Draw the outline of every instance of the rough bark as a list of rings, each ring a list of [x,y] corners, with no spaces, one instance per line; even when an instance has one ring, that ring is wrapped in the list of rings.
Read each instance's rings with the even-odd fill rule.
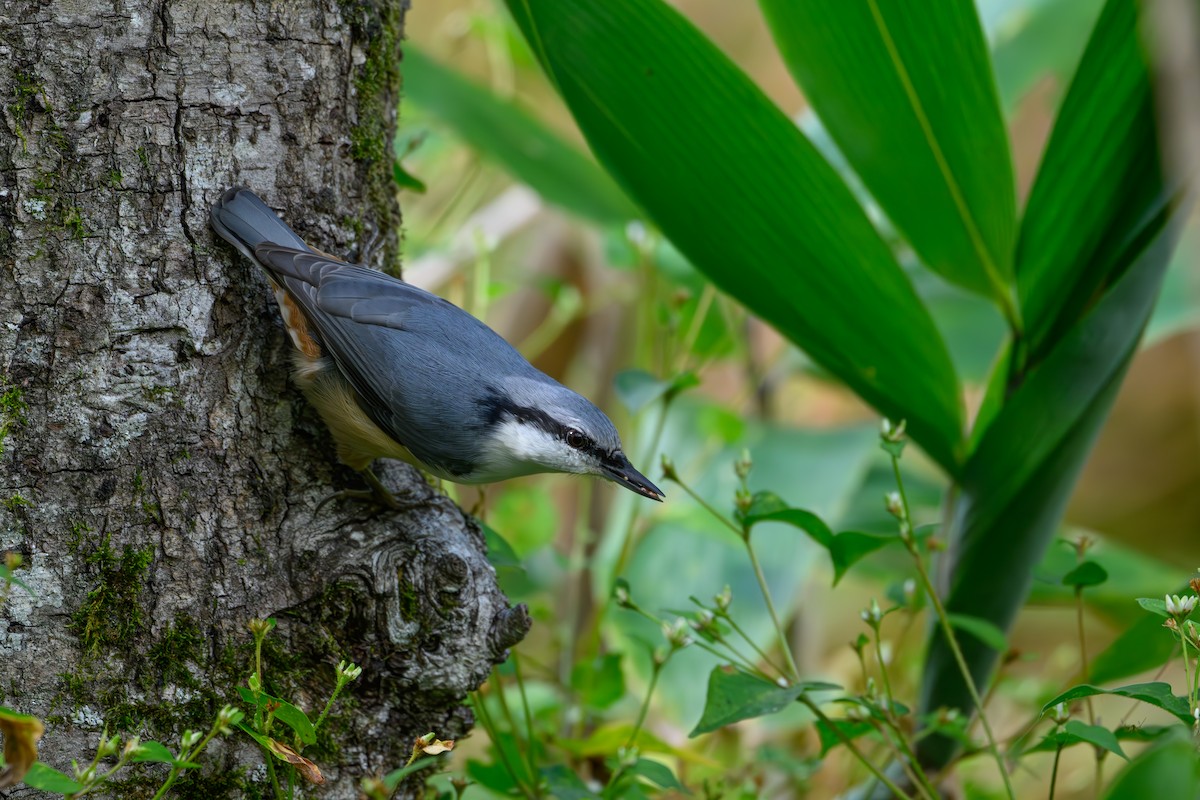
[[[175,744],[183,728],[205,728],[251,672],[248,620],[274,615],[280,623],[265,652],[267,687],[307,709],[320,710],[341,657],[365,666],[317,747],[306,750],[330,778],[319,797],[354,798],[359,778],[403,764],[415,735],[461,736],[473,721],[461,702],[527,629],[529,619],[498,592],[478,527],[408,467],[393,464],[380,473],[385,482],[425,502],[419,511],[395,515],[341,502],[313,512],[322,497],[359,479],[335,464],[328,434],[288,378],[288,347],[263,277],[210,232],[207,204],[234,182],[251,185],[317,248],[354,257],[368,251],[377,267],[397,264],[399,214],[391,181],[391,154],[404,0],[300,0],[266,3],[194,0],[15,0],[0,9],[0,311],[0,550],[17,550],[29,566],[18,575],[36,594],[15,591],[0,613],[0,703],[47,720],[42,759],[65,770],[73,757],[87,762],[101,727]],[[262,795],[262,756],[239,733],[218,745],[172,796],[214,798]],[[114,795],[136,799],[161,782],[162,768],[140,767]]]

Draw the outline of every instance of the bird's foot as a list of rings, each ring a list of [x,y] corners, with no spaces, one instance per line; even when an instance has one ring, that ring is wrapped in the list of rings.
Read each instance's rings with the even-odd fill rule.
[[[371,488],[363,490],[346,489],[332,494],[324,498],[318,505],[314,511],[314,515],[319,513],[324,506],[333,500],[353,500],[369,502],[386,509],[394,511],[402,511],[409,510],[422,506],[417,502],[402,502],[382,484],[370,469],[366,469],[361,473]]]

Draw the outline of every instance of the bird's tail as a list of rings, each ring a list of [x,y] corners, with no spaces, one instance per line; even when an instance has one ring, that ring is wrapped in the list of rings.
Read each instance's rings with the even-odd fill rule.
[[[228,241],[242,253],[256,262],[255,249],[262,244],[270,244],[303,250],[309,250],[304,241],[281,220],[259,197],[246,187],[233,187],[224,192],[210,210],[211,223],[218,234]]]

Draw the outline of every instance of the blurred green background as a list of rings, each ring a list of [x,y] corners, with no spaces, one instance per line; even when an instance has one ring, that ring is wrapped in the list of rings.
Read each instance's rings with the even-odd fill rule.
[[[635,465],[657,480],[660,455],[669,455],[684,480],[718,509],[729,510],[737,483],[732,464],[745,449],[752,457],[751,489],[768,489],[841,529],[894,532],[880,497],[893,487],[889,463],[877,445],[878,416],[765,325],[718,292],[650,228],[593,161],[566,111],[499,3],[488,0],[445,0],[416,6],[409,15],[400,132],[396,142],[405,226],[404,278],[470,309],[519,347],[538,367],[598,402],[618,424]],[[731,586],[736,616],[754,637],[768,642],[771,628],[740,542],[673,485],[661,507],[608,485],[540,475],[487,488],[446,487],[465,508],[476,508],[520,560],[497,567],[510,596],[531,606],[536,627],[519,650],[539,724],[582,732],[587,714],[615,725],[633,718],[648,672],[648,647],[661,639],[654,626],[607,603],[614,578],[627,579],[640,605],[663,615]],[[1108,568],[1111,580],[1090,596],[1086,625],[1093,654],[1143,614],[1129,599],[1175,590],[1200,562],[1200,424],[1198,298],[1194,269],[1200,240],[1193,221],[1176,252],[1150,330],[1070,503],[1064,539],[1085,533],[1099,541],[1091,556]],[[1100,0],[981,0],[978,8],[988,36],[1015,160],[1019,205],[1028,192],[1059,103],[1101,6]],[[794,529],[779,525],[756,528],[755,542],[777,601],[784,605],[803,674],[853,686],[859,670],[847,643],[861,630],[858,612],[872,598],[898,591],[905,561],[887,550],[870,557],[833,591],[827,555]],[[777,749],[800,709],[694,741],[686,737],[700,714],[713,657],[691,648],[669,662],[646,727],[671,748],[687,748],[696,774],[737,775],[736,764],[774,763],[762,796],[783,796],[803,785],[820,797],[837,789],[852,770],[811,776]],[[1022,722],[1022,703],[1044,699],[1070,681],[1078,665],[1072,593],[1058,581],[1076,559],[1069,545],[1054,546],[1010,641],[1024,655],[1005,670],[1000,726]],[[802,127],[842,173],[847,169],[786,70],[756,4],[686,0],[674,3]],[[1005,332],[993,305],[917,268],[910,255],[906,265],[968,383],[968,409],[973,412]],[[621,653],[619,691],[563,722],[563,687],[579,693],[590,662]],[[945,481],[912,447],[903,464],[918,523],[938,521]],[[1090,793],[1091,757],[1065,759],[1058,797]],[[722,196],[714,196],[701,226],[721,225]],[[485,759],[483,741],[472,740],[462,757]],[[671,384],[689,373],[699,384],[675,393]],[[910,673],[918,668],[919,634],[912,635]]]

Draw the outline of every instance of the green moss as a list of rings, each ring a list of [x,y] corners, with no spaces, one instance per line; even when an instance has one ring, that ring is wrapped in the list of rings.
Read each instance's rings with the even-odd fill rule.
[[[32,115],[31,100],[40,95],[44,96],[44,89],[31,72],[17,71],[14,76],[14,101],[8,104],[8,111],[14,122],[14,131],[22,144],[22,151],[27,152],[28,139],[25,128],[30,125],[30,119]]]
[[[153,558],[153,547],[136,548],[126,544],[119,554],[111,545],[111,534],[106,533],[84,560],[85,565],[95,574],[97,582],[77,611],[72,614],[69,628],[79,639],[82,650],[86,657],[98,656],[103,649],[125,648],[142,628],[143,614],[140,596],[144,586],[145,574]]]
[[[78,520],[76,520],[71,523],[67,540],[68,552],[73,555],[78,555],[81,553],[87,538],[87,534],[93,531],[90,525]]]
[[[23,391],[18,387],[8,384],[0,378],[0,454],[2,454],[4,442],[8,435],[25,423],[25,413],[28,407],[23,398]]]
[[[398,576],[398,589],[399,595],[398,599],[399,611],[402,620],[406,622],[412,622],[418,619],[420,608],[420,598],[414,586],[402,576]]]
[[[189,770],[171,788],[171,797],[175,800],[212,800],[216,798],[238,797],[244,800],[264,800],[264,793],[269,787],[265,784],[256,784],[246,778],[246,771],[244,767],[231,771],[218,769],[201,771]]]
[[[158,640],[148,650],[146,660],[153,668],[154,677],[165,684],[173,684],[192,689],[199,689],[199,682],[188,668],[188,662],[198,665],[203,664],[203,652],[204,639],[201,629],[197,622],[186,614],[179,612],[172,623]]]
[[[350,27],[352,42],[364,50],[365,58],[354,76],[357,102],[356,123],[350,131],[351,155],[361,166],[366,201],[379,229],[385,231],[398,228],[394,172],[393,113],[400,91],[399,45],[403,30],[403,6],[395,0],[340,0],[339,9]],[[395,248],[388,247],[385,267],[390,273],[399,274],[399,255]],[[351,227],[363,242],[361,215],[355,215],[360,221]]]
[[[15,513],[19,508],[32,506],[31,502],[25,498],[18,492],[3,501],[3,506],[11,512]]]

